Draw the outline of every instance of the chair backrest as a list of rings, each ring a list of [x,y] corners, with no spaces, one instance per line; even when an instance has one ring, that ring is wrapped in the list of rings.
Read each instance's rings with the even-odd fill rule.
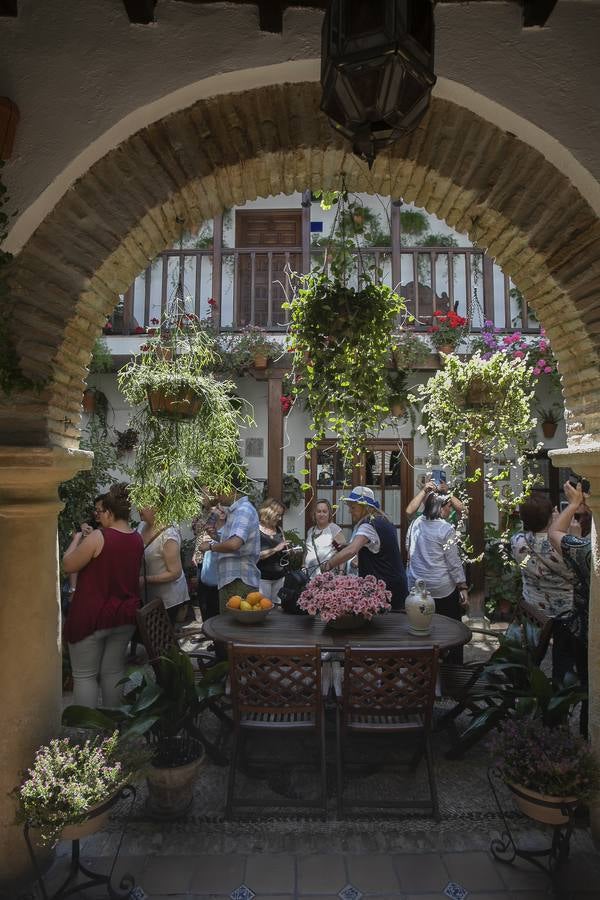
[[[525,632],[527,643],[532,660],[536,665],[540,664],[546,655],[552,634],[554,618],[544,613],[540,608],[521,597],[519,601],[516,614],[517,618]]]
[[[231,693],[235,719],[245,714],[280,712],[302,714],[317,714],[322,708],[320,646],[308,646],[286,647],[256,646],[229,643]]]
[[[366,649],[347,646],[345,653],[342,704],[342,721],[359,716],[385,716],[411,714],[422,714],[426,728],[430,725],[435,695],[439,647],[435,646],[405,649],[391,648]]]
[[[178,644],[173,627],[161,598],[156,598],[136,611],[137,624],[141,640],[145,648],[150,662],[156,670],[159,659],[163,654]]]

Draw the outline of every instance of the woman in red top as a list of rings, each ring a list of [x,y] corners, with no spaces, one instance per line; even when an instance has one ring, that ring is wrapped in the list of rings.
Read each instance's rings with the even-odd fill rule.
[[[144,548],[141,536],[129,527],[130,504],[126,484],[118,484],[102,497],[99,515],[100,528],[83,537],[81,533],[75,534],[63,557],[63,569],[67,574],[78,572],[77,584],[64,629],[65,638],[68,642],[74,683],[73,704],[96,707],[98,702],[98,679],[102,693],[102,706],[120,705],[122,694],[116,683],[124,676],[126,648],[134,631],[136,611],[139,605],[139,577]]]

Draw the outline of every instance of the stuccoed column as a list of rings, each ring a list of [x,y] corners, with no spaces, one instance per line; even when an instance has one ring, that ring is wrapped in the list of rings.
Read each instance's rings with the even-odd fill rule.
[[[588,660],[589,668],[589,736],[597,758],[600,764],[600,557],[598,537],[600,533],[600,445],[590,445],[580,448],[550,451],[549,455],[555,467],[570,467],[580,475],[589,479],[591,492],[588,502],[593,518],[591,537],[592,547],[592,567],[590,588]],[[592,833],[596,844],[600,846],[600,799],[590,807]]]
[[[8,794],[18,784],[20,772],[31,764],[37,747],[55,735],[59,729],[61,706],[61,635],[57,533],[57,515],[62,506],[58,498],[58,486],[79,471],[90,467],[93,456],[90,452],[58,448],[0,447],[0,707],[2,714],[0,739],[0,893],[29,875],[30,866],[21,829],[14,824],[16,803]]]

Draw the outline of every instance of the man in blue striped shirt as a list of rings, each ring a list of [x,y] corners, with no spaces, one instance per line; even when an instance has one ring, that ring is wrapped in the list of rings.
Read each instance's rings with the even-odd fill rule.
[[[217,555],[217,577],[219,592],[219,607],[222,614],[229,598],[237,594],[243,598],[249,593],[259,589],[260,573],[257,564],[260,552],[260,537],[258,513],[248,498],[241,491],[235,490],[230,494],[219,495],[216,499],[226,514],[226,520],[221,529],[220,540],[203,541],[198,548],[201,552],[211,551]]]

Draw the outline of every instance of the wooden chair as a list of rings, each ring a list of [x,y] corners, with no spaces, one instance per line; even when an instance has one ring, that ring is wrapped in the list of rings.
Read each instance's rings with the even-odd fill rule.
[[[409,649],[386,648],[368,649],[346,647],[342,684],[334,683],[338,699],[336,723],[337,767],[337,801],[339,818],[349,811],[367,807],[412,808],[427,808],[435,818],[439,819],[439,809],[430,739],[439,650],[437,646]],[[414,768],[424,753],[429,784],[430,801],[390,799],[365,800],[353,806],[344,802],[345,746],[353,734],[391,734],[395,736],[412,736],[418,739],[417,752],[412,756],[411,764]]]
[[[227,791],[226,818],[230,820],[236,807],[272,807],[289,806],[319,809],[323,818],[327,812],[325,735],[322,672],[320,647],[275,647],[242,645],[229,643],[231,693],[233,708],[233,742]],[[271,802],[260,803],[255,800],[239,799],[235,797],[235,783],[237,766],[249,734],[274,733],[279,732],[314,734],[317,742],[320,779],[320,795],[317,801],[297,801],[284,798]],[[282,766],[280,759],[270,758],[267,763],[269,769]],[[305,760],[289,763],[296,768]],[[244,751],[243,760],[248,763],[249,759]]]
[[[147,603],[135,612],[139,634],[146,651],[149,661],[157,674],[159,670],[158,664],[160,657],[174,646],[182,649],[162,600],[158,598]],[[197,650],[183,651],[195,662],[197,669],[197,679],[201,679],[209,668],[217,662],[216,656],[205,651]],[[222,723],[230,728],[232,723],[227,706],[219,699],[210,699],[206,701],[206,706]],[[227,760],[221,749],[202,734],[202,740],[212,761],[220,765],[227,765]]]

